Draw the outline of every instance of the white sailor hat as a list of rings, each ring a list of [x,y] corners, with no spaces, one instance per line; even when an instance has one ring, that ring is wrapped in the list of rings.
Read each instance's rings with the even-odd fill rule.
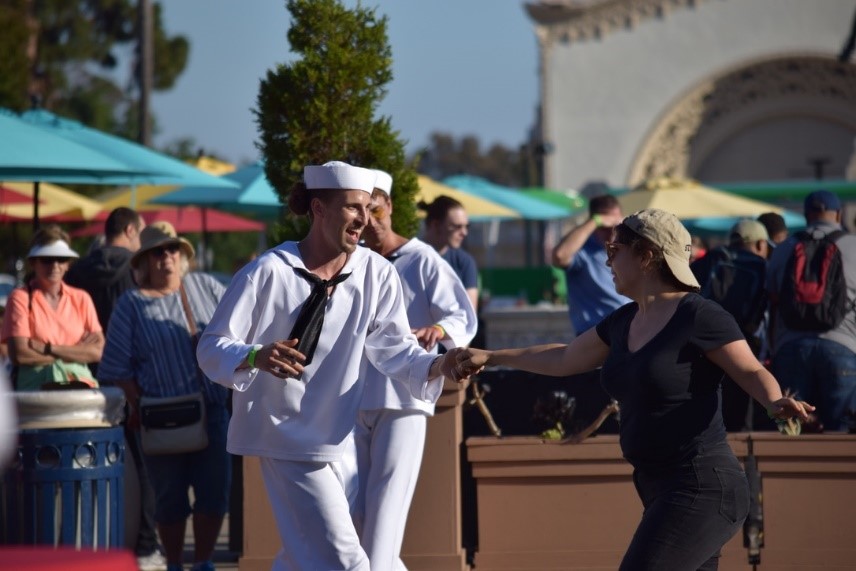
[[[304,182],[309,190],[322,189],[338,189],[361,190],[369,193],[373,192],[377,176],[375,170],[358,167],[339,161],[331,161],[321,165],[310,165],[304,167]]]
[[[384,171],[376,169],[375,172],[377,176],[375,183],[375,188],[379,189],[386,193],[389,197],[391,195],[391,191],[392,185],[393,180],[390,174]]]

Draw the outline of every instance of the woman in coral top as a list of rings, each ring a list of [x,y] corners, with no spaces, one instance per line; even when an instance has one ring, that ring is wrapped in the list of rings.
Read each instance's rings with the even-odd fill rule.
[[[32,269],[25,284],[11,293],[7,302],[0,340],[8,344],[10,358],[15,368],[14,379],[16,390],[38,390],[46,385],[76,383],[91,387],[98,386],[87,365],[101,360],[104,338],[92,299],[86,291],[69,286],[62,281],[72,260],[80,256],[68,246],[68,235],[58,225],[52,224],[41,229],[34,235],[27,258]]]

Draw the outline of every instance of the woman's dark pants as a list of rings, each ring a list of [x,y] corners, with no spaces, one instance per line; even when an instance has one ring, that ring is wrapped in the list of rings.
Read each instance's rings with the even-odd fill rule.
[[[640,469],[634,470],[634,482],[644,507],[643,516],[620,567],[620,571],[693,571],[697,570],[712,571],[717,569],[722,546],[741,528],[749,510],[749,493],[747,479],[738,461],[728,449],[719,449],[714,453],[697,455],[691,462],[662,470]]]

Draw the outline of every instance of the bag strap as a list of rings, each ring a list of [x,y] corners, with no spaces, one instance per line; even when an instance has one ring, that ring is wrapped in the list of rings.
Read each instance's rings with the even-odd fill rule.
[[[188,329],[190,334],[194,339],[198,332],[192,310],[182,281],[179,289],[182,303],[187,321]]]
[[[189,334],[190,332],[194,360],[196,360],[195,350],[196,351],[198,329],[197,329],[194,317],[184,285],[182,281],[179,289],[182,303],[187,321],[188,328]],[[203,383],[198,374],[196,376],[200,386],[200,391],[204,392],[204,388]],[[200,372],[197,365],[197,373]]]

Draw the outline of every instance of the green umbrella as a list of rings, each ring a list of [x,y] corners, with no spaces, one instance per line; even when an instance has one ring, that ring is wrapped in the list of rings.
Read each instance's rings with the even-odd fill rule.
[[[570,194],[555,190],[548,189],[540,187],[528,187],[520,189],[525,195],[560,207],[565,209],[570,213],[587,208],[588,202],[584,197],[574,194]]]

